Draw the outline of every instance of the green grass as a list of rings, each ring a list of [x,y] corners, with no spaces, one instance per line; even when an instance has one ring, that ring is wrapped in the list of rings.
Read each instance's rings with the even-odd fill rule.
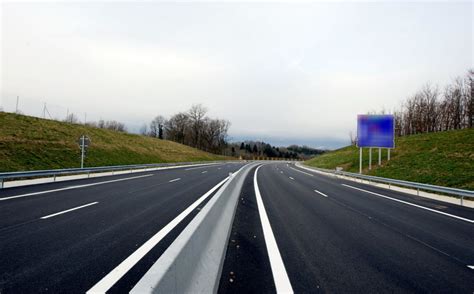
[[[378,167],[378,150],[374,148],[372,156],[373,169],[368,172],[368,148],[364,149],[363,158],[364,173],[377,176],[459,188],[474,190],[474,129],[467,129],[443,132],[415,135],[397,138],[395,149],[391,151],[391,160],[387,161],[386,149],[382,154],[382,166]],[[348,146],[313,158],[305,162],[305,164],[316,167],[331,169],[342,167],[345,171],[358,172],[359,166],[359,150],[354,146]]]
[[[100,166],[134,164],[197,161],[224,160],[229,158],[208,153],[170,141],[131,134],[122,133],[101,129],[26,116],[0,112],[0,171],[13,171],[47,169],[80,167],[80,150],[77,142],[82,133],[90,137],[92,142],[85,162],[85,166]]]

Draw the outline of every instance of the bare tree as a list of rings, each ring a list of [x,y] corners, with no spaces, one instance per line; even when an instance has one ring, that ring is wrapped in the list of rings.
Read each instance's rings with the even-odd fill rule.
[[[156,137],[162,139],[163,139],[163,130],[166,123],[166,119],[161,115],[159,115],[155,117],[150,124],[150,133],[149,133],[151,137]]]
[[[188,112],[188,115],[190,120],[192,133],[191,132],[192,140],[192,146],[199,148],[201,147],[201,141],[204,124],[205,117],[207,112],[207,109],[200,104],[196,104],[198,105],[193,105]]]

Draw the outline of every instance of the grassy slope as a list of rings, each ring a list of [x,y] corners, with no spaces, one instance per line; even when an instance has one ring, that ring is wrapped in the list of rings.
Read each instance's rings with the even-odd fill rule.
[[[368,173],[368,149],[363,151],[365,173],[377,176],[399,179],[474,190],[474,129],[461,130],[427,134],[413,135],[396,139],[396,148],[391,153],[391,161],[386,161],[386,150],[383,154],[381,167],[376,166],[378,159],[378,150],[373,150],[372,161],[376,168]],[[330,152],[307,161],[306,164],[317,167],[333,169],[337,166],[343,167],[345,171],[358,172],[359,160],[358,149],[354,146],[349,146]]]
[[[0,112],[0,171],[10,171],[80,167],[80,151],[77,141],[81,134],[85,134],[89,136],[92,142],[86,161],[86,166],[97,166],[148,163],[193,161],[218,160],[226,158],[211,154],[173,142],[137,135],[123,133],[42,119],[26,116]]]

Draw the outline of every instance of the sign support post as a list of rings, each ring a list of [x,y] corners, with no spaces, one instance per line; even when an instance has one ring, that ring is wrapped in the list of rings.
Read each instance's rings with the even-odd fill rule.
[[[84,153],[85,147],[84,145],[85,141],[85,137],[83,134],[81,137],[81,170],[84,166]]]
[[[390,161],[390,153],[391,149],[389,147],[388,149],[387,160]]]
[[[372,166],[372,147],[370,147],[369,150],[369,170],[371,170]]]
[[[379,153],[378,164],[380,167],[381,165],[381,148],[378,148]]]
[[[362,174],[362,147],[359,148],[360,152],[358,153],[360,153],[359,158],[360,159],[359,166],[359,173]]]

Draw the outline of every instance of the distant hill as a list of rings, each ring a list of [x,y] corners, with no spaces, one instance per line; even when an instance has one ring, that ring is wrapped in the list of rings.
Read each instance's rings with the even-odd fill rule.
[[[0,112],[0,171],[10,171],[67,168],[80,167],[80,152],[78,140],[83,133],[90,137],[92,142],[85,161],[86,166],[97,166],[172,162],[224,160],[229,158],[204,152],[175,142],[138,135],[55,121],[10,113]]]
[[[391,160],[387,161],[386,151],[383,152],[383,160],[381,168],[377,166],[378,158],[378,150],[374,149],[372,156],[373,170],[368,172],[368,149],[364,149],[363,159],[364,173],[377,176],[432,184],[474,190],[474,129],[459,130],[406,136],[396,139],[396,147],[391,153]],[[323,168],[333,169],[338,166],[343,167],[344,171],[358,172],[359,164],[359,150],[354,146],[349,146],[323,154],[305,162],[308,165]]]

